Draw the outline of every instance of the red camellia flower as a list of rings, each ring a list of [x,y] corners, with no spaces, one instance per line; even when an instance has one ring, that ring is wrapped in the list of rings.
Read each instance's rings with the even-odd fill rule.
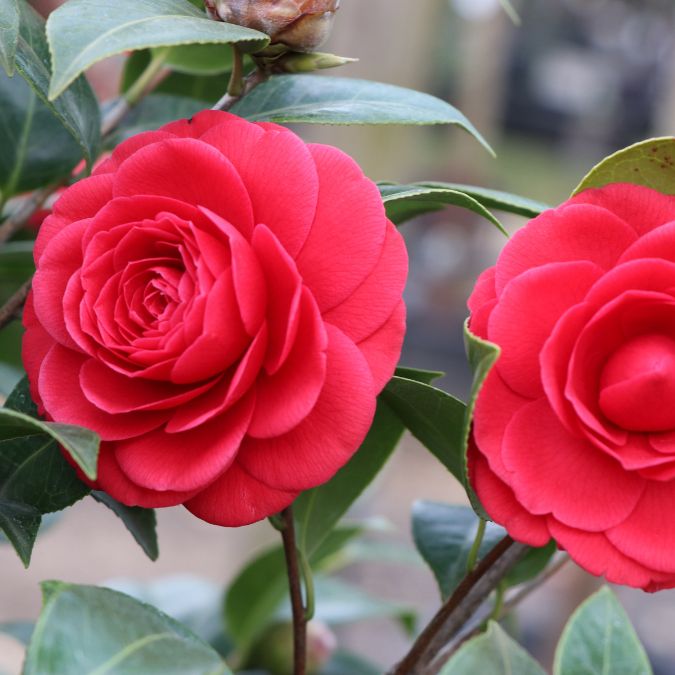
[[[545,544],[551,537],[584,568],[613,582],[654,590],[675,586],[675,310],[675,198],[635,185],[617,184],[585,192],[533,220],[509,241],[495,266],[482,274],[470,299],[470,331],[500,346],[503,351],[478,397],[469,462],[472,481],[488,513],[516,539],[535,546]]]
[[[405,312],[401,297],[407,271],[407,256],[400,236],[385,215],[378,189],[349,157],[333,147],[304,144],[294,133],[273,124],[251,124],[227,113],[209,111],[124,141],[92,175],[66,190],[41,228],[35,247],[36,274],[25,312],[23,354],[33,396],[49,419],[89,427],[102,436],[96,486],[126,504],[156,507],[183,504],[199,518],[222,525],[240,525],[259,520],[287,506],[302,491],[328,480],[356,451],[372,423],[376,396],[394,372],[404,334]]]

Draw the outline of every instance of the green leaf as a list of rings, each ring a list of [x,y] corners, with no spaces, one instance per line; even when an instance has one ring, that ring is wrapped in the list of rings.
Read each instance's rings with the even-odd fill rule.
[[[485,140],[466,117],[450,104],[427,94],[387,84],[355,79],[312,75],[281,75],[273,78],[257,87],[232,107],[233,113],[254,121],[262,120],[283,123],[310,123],[343,125],[364,124],[390,124],[421,125],[454,124],[464,129],[480,142],[489,152],[494,153]]]
[[[462,458],[464,485],[473,507],[477,514],[486,521],[490,519],[482,506],[469,481],[467,466],[467,451],[474,411],[477,399],[481,389],[491,369],[499,357],[501,351],[499,347],[474,335],[470,330],[467,319],[464,328],[465,346],[469,362],[473,375],[473,381],[469,399],[467,403],[464,428],[464,450]]]
[[[246,566],[233,581],[227,591],[225,602],[225,615],[228,631],[241,653],[245,655],[263,632],[274,620],[274,614],[282,604],[288,593],[288,584],[284,552],[282,546],[275,546],[264,551]],[[360,533],[361,528],[338,528],[329,534],[320,546],[309,557],[309,562],[313,569],[320,569],[335,555],[336,551]]]
[[[40,512],[35,508],[25,504],[0,498],[0,528],[12,545],[26,568],[29,566],[33,548],[41,522]]]
[[[127,506],[119,502],[106,493],[99,491],[94,491],[90,494],[95,500],[107,507],[118,516],[149,558],[153,561],[157,560],[159,552],[156,528],[156,515],[153,509]]]
[[[98,154],[100,143],[100,114],[97,100],[85,77],[76,78],[57,102],[50,101],[48,95],[51,67],[49,48],[46,40],[44,21],[26,2],[22,0],[20,31],[16,55],[16,68],[40,100],[31,105],[24,103],[25,109],[30,110],[30,105],[35,106],[32,128],[33,137],[28,149],[42,164],[49,166],[59,161],[59,167],[68,166],[67,170],[46,172],[47,176],[42,175],[41,182],[35,179],[36,186],[41,186],[50,180],[68,175],[75,163],[84,156],[90,166]],[[50,112],[68,133],[79,147],[77,151],[67,143],[57,125],[47,118],[46,111]],[[4,106],[9,92],[3,91],[1,95]],[[68,39],[71,34],[69,27],[62,37]],[[17,85],[14,96],[19,96]],[[3,109],[3,120],[7,113]],[[5,83],[4,89],[10,89]]]
[[[463,462],[464,446],[464,423],[466,407],[462,402],[443,391],[426,384],[409,379],[394,376],[381,394],[382,399],[389,405],[406,427],[460,482],[464,482]]]
[[[72,585],[56,581],[42,583],[44,603],[43,609],[28,649],[23,675],[72,675],[113,673],[120,675],[219,675],[230,672],[218,654],[182,625],[152,607],[112,590],[88,586]]]
[[[446,374],[441,371],[431,371],[401,366],[396,368],[395,375],[398,377],[404,378],[430,385],[437,379],[442,377]]]
[[[439,182],[421,182],[403,186],[392,183],[382,182],[378,184],[383,195],[394,193],[397,189],[417,188],[422,189],[426,188],[448,190],[460,192],[473,198],[486,208],[493,209],[530,218],[535,217],[551,207],[549,205],[526,198],[501,191],[466,184]]]
[[[233,55],[231,47],[225,44],[202,44],[197,45],[186,45],[174,47],[169,50],[165,62],[166,66],[176,72],[188,75],[217,75],[227,73],[232,69]]]
[[[51,99],[57,98],[76,77],[101,59],[130,50],[191,44],[235,43],[245,51],[257,51],[269,44],[269,38],[260,32],[226,23],[211,20],[186,0],[117,0],[112,4],[107,0],[71,0],[50,14],[47,24],[47,32],[52,54],[53,73],[49,95]]]
[[[540,547],[530,548],[513,569],[509,573],[504,580],[507,586],[515,586],[528,581],[536,577],[546,568],[557,549],[556,543],[552,540],[547,545]]]
[[[47,422],[43,422],[27,415],[7,408],[0,408],[0,440],[8,440],[40,434],[46,434],[59,443],[64,448],[83,471],[87,477],[93,480],[96,478],[96,468],[100,438],[95,432],[78,426]]]
[[[501,222],[487,209],[478,201],[465,193],[445,188],[414,185],[379,185],[388,218],[395,224],[399,225],[422,214],[441,210],[449,205],[461,207],[472,211],[483,217],[496,226],[498,230],[508,237],[508,235]]]
[[[12,76],[14,72],[14,61],[18,39],[20,19],[18,0],[0,0],[0,63],[8,76]]]
[[[545,671],[541,667],[532,657],[500,628],[498,624],[490,622],[487,632],[467,642],[457,651],[440,672],[439,675],[475,675],[479,674],[492,675],[545,675]],[[580,671],[574,675],[582,675]]]
[[[106,146],[112,148],[134,135],[149,130],[153,130],[178,119],[191,117],[198,112],[209,107],[208,103],[189,98],[164,94],[154,94],[144,98],[125,118],[123,122],[107,140]]]
[[[449,597],[467,574],[467,566],[469,555],[478,529],[479,519],[470,508],[466,507],[419,500],[413,505],[412,514],[413,537],[418,550],[431,569],[437,581],[443,598]],[[505,535],[505,531],[493,523],[487,523],[484,537],[479,552],[479,559],[489,552]]]
[[[630,183],[648,187],[666,194],[675,194],[675,138],[671,137],[651,139],[632,145],[613,154],[603,160],[588,173],[574,191],[573,196],[589,188],[599,188],[611,183]]]
[[[13,621],[15,622],[4,623],[0,623],[0,633],[2,633],[10,636],[19,642],[25,645],[29,643],[31,637],[34,629],[34,623],[23,621]]]
[[[57,443],[52,436],[40,432],[33,435],[22,437],[0,440],[0,498],[28,505],[43,514],[61,510],[81,499],[89,492],[89,488],[77,478],[76,473],[63,456]],[[6,408],[0,408],[0,413],[16,411],[27,416],[37,415],[37,411],[29,395],[27,380],[24,378],[16,387],[6,402]]]
[[[377,666],[365,660],[359,655],[339,649],[333,655],[327,665],[325,665],[321,671],[321,675],[381,675],[382,670]]]
[[[293,505],[296,522],[299,545],[309,556],[317,548],[355,501],[380,471],[393,452],[403,434],[404,426],[386,402],[379,400],[374,421],[368,434],[360,448],[348,463],[326,484],[302,493]]]
[[[609,588],[604,587],[581,604],[571,617],[564,630],[556,651],[554,666],[554,675],[594,675],[598,673],[607,673],[613,675],[651,675],[652,671],[646,653],[627,616],[616,597]]]

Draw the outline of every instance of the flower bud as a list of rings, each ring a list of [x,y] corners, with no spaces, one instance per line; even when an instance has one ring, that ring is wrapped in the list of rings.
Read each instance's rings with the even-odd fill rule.
[[[296,51],[308,52],[314,50],[326,40],[330,33],[335,13],[339,7],[340,0],[205,0],[207,9],[213,18],[261,31],[270,36],[272,43],[281,43]]]
[[[297,52],[286,52],[281,57],[265,58],[260,59],[267,68],[269,72],[278,73],[308,73],[320,70],[343,66],[358,61],[358,59],[343,57],[328,53],[314,52],[307,53]]]

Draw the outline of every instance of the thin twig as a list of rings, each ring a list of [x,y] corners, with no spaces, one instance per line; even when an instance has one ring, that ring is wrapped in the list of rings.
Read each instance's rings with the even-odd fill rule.
[[[23,228],[34,212],[38,210],[54,191],[61,185],[59,184],[46,187],[36,191],[26,198],[16,210],[0,226],[0,245],[4,244]]]
[[[281,514],[284,524],[282,532],[282,537],[289,583],[289,587],[292,610],[294,643],[294,675],[306,675],[306,659],[307,611],[303,603],[300,569],[296,541],[294,519],[292,507],[288,507]]]
[[[32,279],[28,279],[20,288],[0,309],[0,329],[7,325],[19,315],[20,311],[24,304],[30,290]]]
[[[268,79],[268,75],[262,70],[258,68],[248,75],[244,81],[244,87],[241,95],[233,95],[226,93],[212,108],[212,110],[220,110],[227,111],[237,102],[257,86]]]
[[[527,546],[515,542],[508,536],[502,539],[481,561],[471,574],[467,576],[441,608],[417,639],[404,659],[391,671],[392,675],[421,675],[427,673],[427,669],[436,656],[461,628],[527,550]]]

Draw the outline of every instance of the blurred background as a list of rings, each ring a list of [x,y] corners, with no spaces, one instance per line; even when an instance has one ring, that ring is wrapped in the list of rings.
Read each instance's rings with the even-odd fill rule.
[[[496,0],[427,0],[408,2],[343,0],[333,35],[325,50],[361,59],[338,74],[377,80],[425,91],[450,101],[469,117],[498,152],[494,160],[470,136],[454,128],[338,128],[298,127],[304,139],[335,144],[354,156],[373,179],[406,182],[435,180],[468,183],[509,191],[554,205],[566,199],[587,170],[605,155],[643,138],[675,133],[675,6],[671,0],[525,0],[515,3],[523,24],[515,27]],[[277,538],[267,522],[236,531],[206,526],[179,508],[159,512],[160,560],[149,563],[124,529],[103,507],[88,499],[68,511],[38,540],[28,572],[9,547],[0,545],[0,621],[36,618],[40,605],[38,581],[48,578],[98,584],[120,578],[149,581],[170,575],[190,575],[222,588],[254,552]],[[402,361],[405,365],[446,371],[440,386],[460,397],[466,396],[470,380],[461,342],[465,303],[478,272],[493,263],[505,240],[491,225],[468,212],[451,208],[404,225],[411,258],[411,272],[407,292],[409,331]],[[371,537],[399,553],[390,562],[360,562],[350,566],[342,576],[402,610],[417,612],[422,626],[439,605],[437,590],[429,570],[416,561],[410,533],[410,507],[418,499],[460,503],[464,495],[453,479],[417,442],[407,437],[391,463],[355,509],[356,518],[380,518]],[[521,606],[516,628],[519,638],[548,670],[553,649],[570,611],[600,583],[569,565]],[[619,594],[649,652],[657,675],[675,674],[675,646],[670,631],[675,622],[675,591],[654,596],[619,588]],[[336,630],[341,643],[383,667],[404,654],[409,640],[398,622],[383,618]],[[102,100],[115,96],[123,59],[113,59],[92,69],[90,77]],[[0,671],[19,672],[22,654],[19,644],[0,636]],[[0,358],[0,369],[13,370],[19,365],[17,350],[6,347]],[[44,13],[61,3],[53,1],[31,3]],[[504,217],[512,231],[524,224],[519,218]]]

